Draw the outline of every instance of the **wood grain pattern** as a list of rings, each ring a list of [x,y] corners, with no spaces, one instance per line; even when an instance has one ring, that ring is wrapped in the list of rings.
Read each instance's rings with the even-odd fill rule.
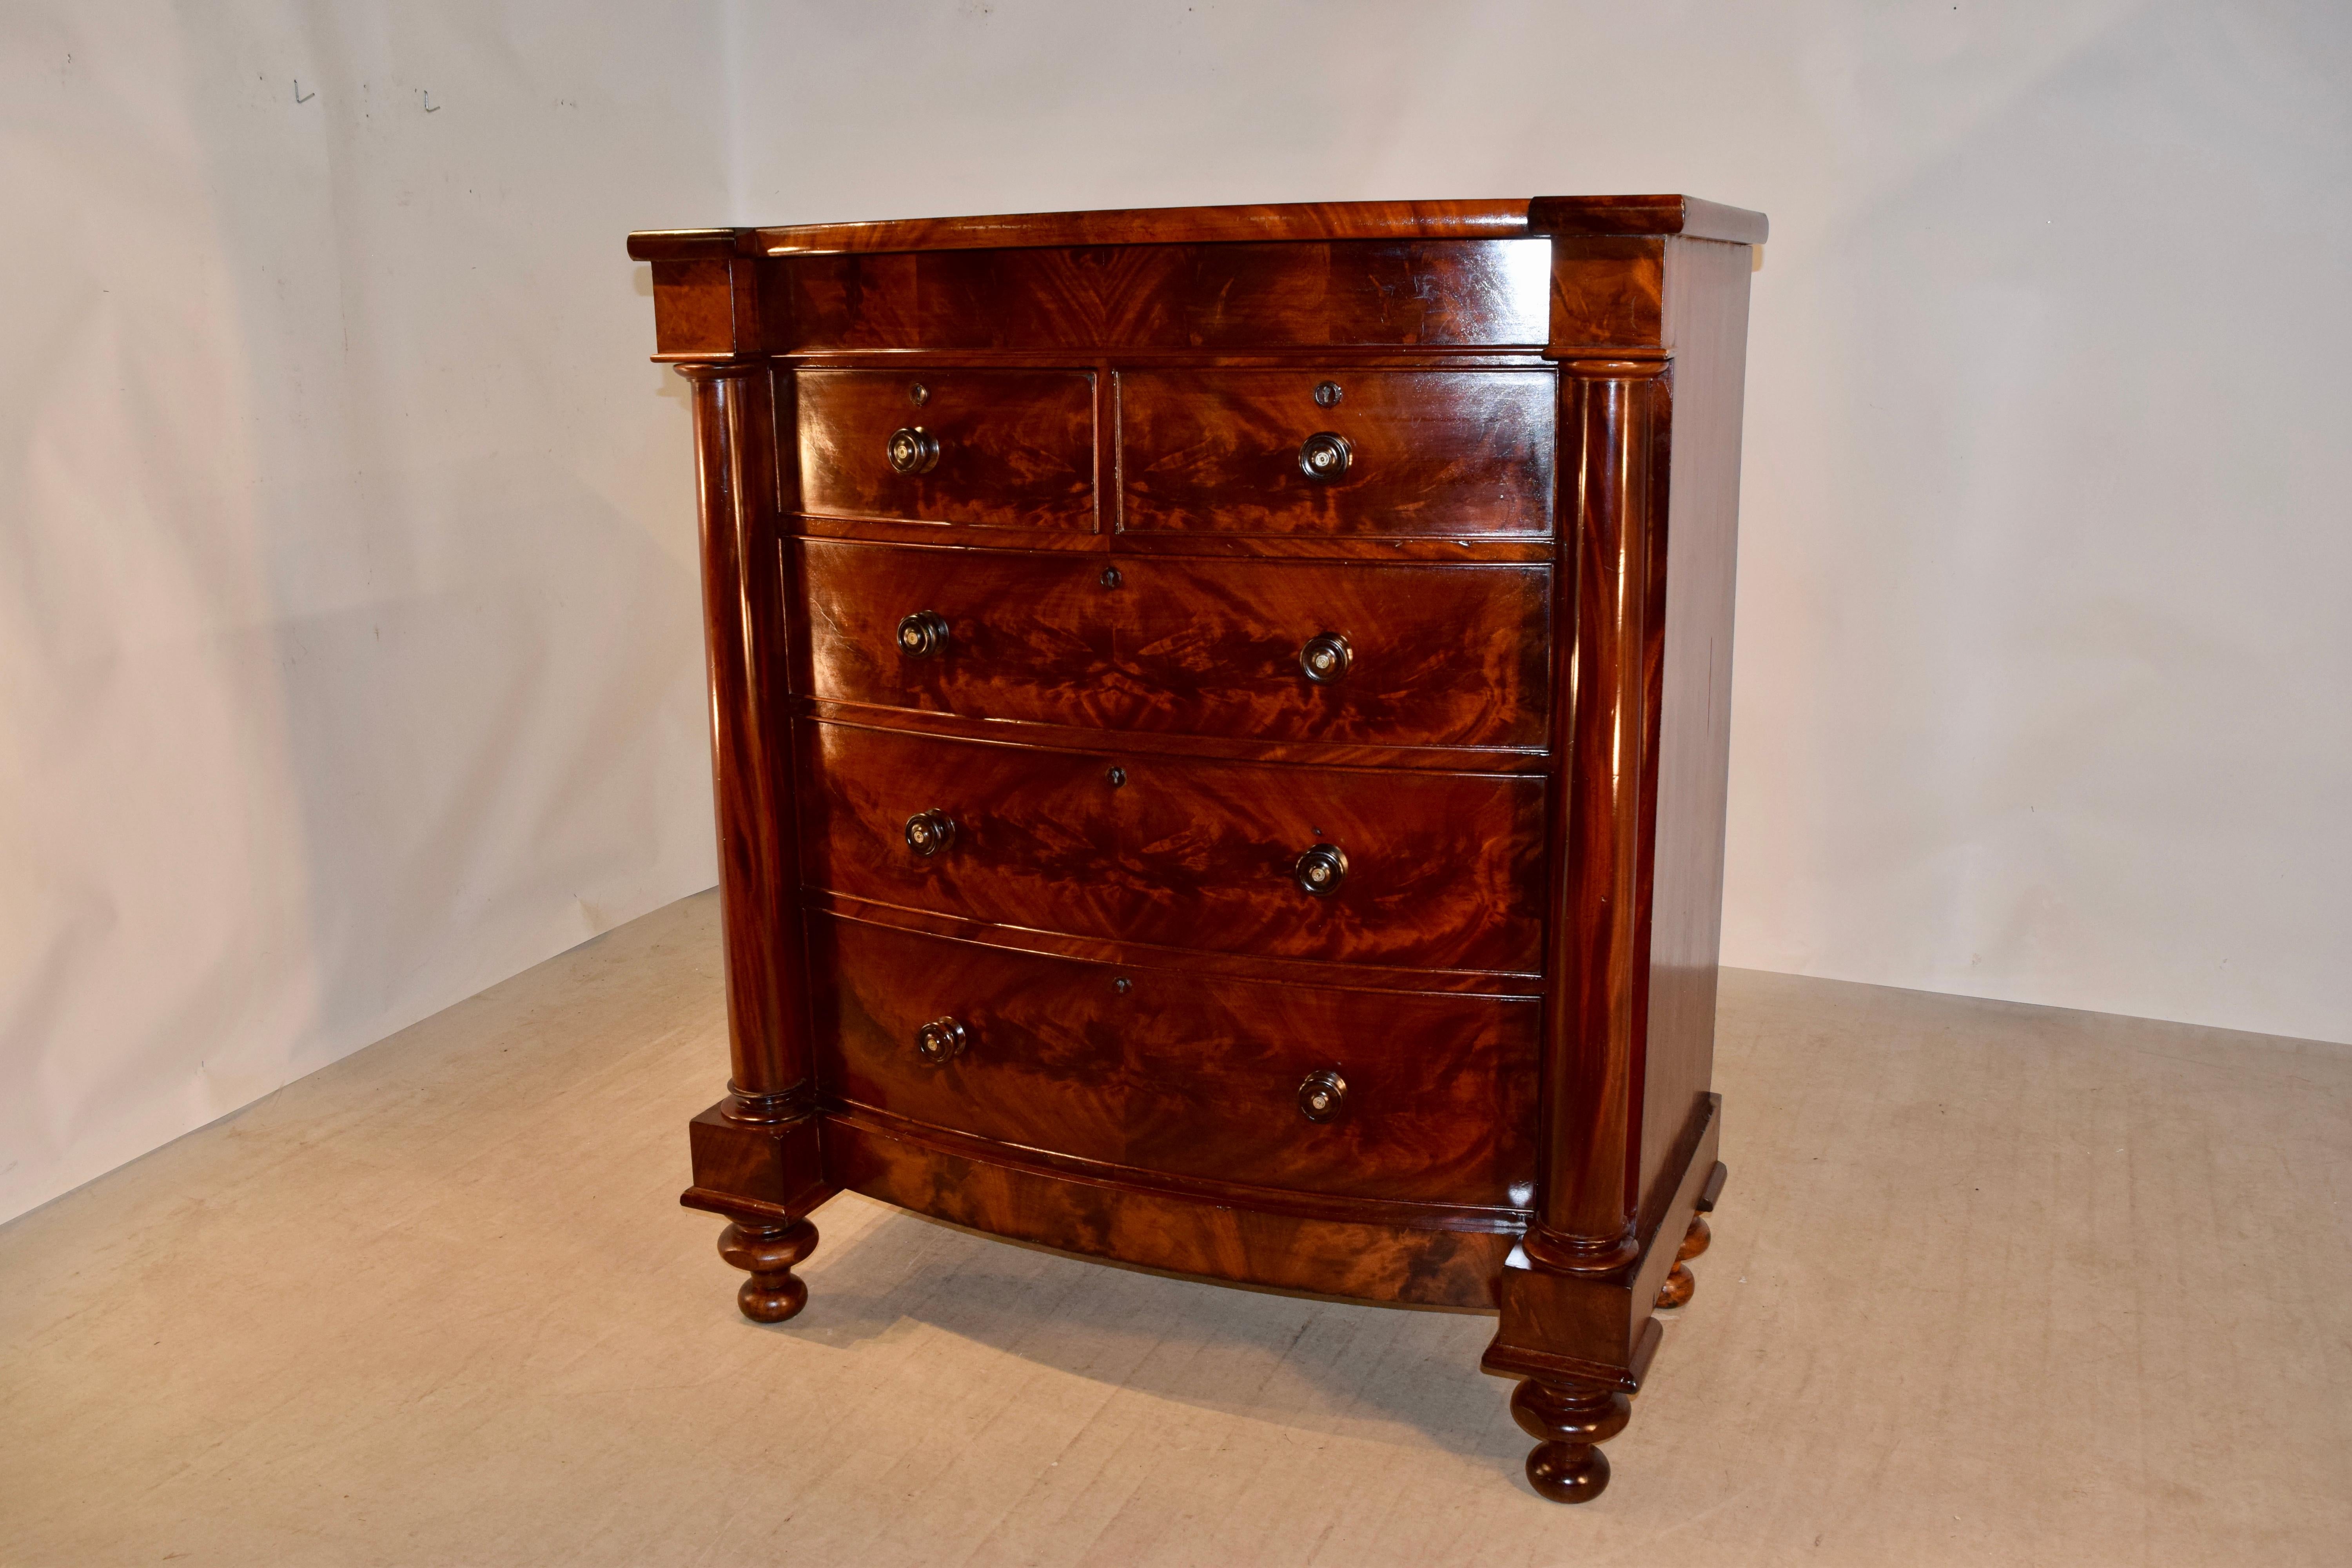
[[[724,260],[656,261],[651,269],[656,308],[657,352],[664,354],[701,353],[722,357],[732,355],[735,335],[730,264]]]
[[[1176,1273],[1353,1299],[1417,1305],[1492,1309],[1503,1259],[1514,1243],[1508,1233],[1413,1228],[1297,1217],[1181,1197],[1151,1189],[1050,1174],[947,1152],[915,1136],[882,1131],[848,1112],[826,1118],[824,1136],[830,1172],[845,1188],[954,1224],[1015,1239]]]
[[[727,941],[725,964],[734,1089],[762,1102],[805,1094],[810,1047],[805,1016],[796,1000],[806,994],[797,905],[793,894],[801,882],[796,843],[785,827],[793,767],[790,737],[775,727],[786,626],[779,586],[758,564],[775,557],[772,379],[764,364],[688,366],[695,406],[707,670],[712,696],[712,754],[719,888]],[[748,1114],[772,1120],[770,1108],[744,1108]]]
[[[1126,371],[1118,379],[1121,531],[1187,531],[1478,536],[1549,531],[1555,378],[1545,371],[1340,371],[1318,367],[1288,371]],[[1353,450],[1346,474],[1334,481],[1311,480],[1298,465],[1302,442],[1318,431],[1341,435]],[[1315,389],[1326,383],[1342,388],[1340,403],[1318,406]]]
[[[913,254],[797,256],[771,263],[762,279],[778,353],[824,353],[848,351],[1259,351],[1278,347],[1531,347],[1545,342],[1549,243],[1526,239],[1496,242],[1362,242],[1300,245],[1201,245],[1058,249],[935,250]]]
[[[801,510],[985,527],[1092,531],[1096,525],[1094,376],[1082,369],[1059,371],[925,371],[919,375],[862,370],[803,370],[795,374]],[[890,437],[900,428],[921,429],[939,442],[937,466],[923,473],[898,473],[886,456]]]
[[[821,1082],[829,1100],[887,1112],[941,1129],[1116,1166],[1350,1197],[1509,1206],[1533,1177],[1533,1058],[1538,1008],[1531,1002],[1302,987],[1024,955],[863,922],[824,919],[816,923]],[[1337,1068],[1348,1083],[1339,1118],[1318,1124],[1300,1114],[1296,1097],[1307,1074]],[[962,1022],[971,1043],[944,1067],[927,1066],[911,1048],[915,1029],[941,1016]]]
[[[1578,1273],[1611,1273],[1636,1258],[1636,1195],[1628,1169],[1638,1156],[1638,1133],[1631,1124],[1643,962],[1643,846],[1653,712],[1645,660],[1652,604],[1652,548],[1662,432],[1659,364],[1598,360],[1562,367],[1563,419],[1576,445],[1574,502],[1577,562],[1573,605],[1562,605],[1560,618],[1577,628],[1555,678],[1555,730],[1567,742],[1550,804],[1547,839],[1555,846],[1549,905],[1558,911],[1545,961],[1556,994],[1544,1058],[1546,1116],[1538,1215],[1524,1245],[1537,1265]]]
[[[804,867],[811,887],[877,902],[1045,931],[1283,958],[1507,973],[1531,972],[1541,950],[1543,780],[1523,776],[1259,766],[966,742],[839,724],[805,724],[800,731]],[[1329,897],[1308,896],[1293,878],[1297,858],[1318,842],[1340,846],[1349,861],[1344,883]],[[936,808],[955,821],[947,850],[926,858],[905,844],[907,819]]]
[[[806,893],[807,908],[1013,952],[1064,957],[1129,969],[1163,968],[1189,975],[1217,976],[1331,988],[1485,995],[1513,999],[1541,996],[1540,976],[1283,958],[1261,954],[1169,948],[1121,939],[1080,935],[1005,925],[948,913],[881,904],[818,889]]]
[[[1528,748],[1544,743],[1549,682],[1549,569],[1117,559],[1118,587],[1104,586],[1105,561],[1008,552],[917,549],[809,539],[798,542],[801,624],[809,627],[798,688],[823,700],[1132,731],[1387,745]],[[898,618],[922,609],[946,616],[955,638],[946,656],[911,660],[895,644]],[[1297,661],[1304,643],[1325,631],[1348,637],[1355,654],[1345,678],[1325,686],[1307,680]]]
[[[1647,847],[1644,994],[1633,1107],[1642,1153],[1637,1177],[1646,1204],[1668,1183],[1687,1125],[1711,1086],[1727,815],[1738,489],[1749,274],[1746,247],[1679,239],[1669,252],[1671,331],[1676,353],[1669,386],[1672,440],[1650,628],[1655,766]]]
[[[1554,245],[1551,279],[1550,334],[1554,353],[1572,348],[1578,354],[1621,353],[1654,354],[1664,347],[1664,239],[1606,237],[1561,240]]]
[[[1763,243],[1768,228],[1762,215],[1676,194],[1594,196],[1546,196],[1471,201],[1372,201],[1001,215],[772,226],[763,228],[645,231],[630,237],[630,254],[637,258],[761,252],[775,256],[845,251],[899,251],[961,247],[1055,247],[1167,243],[1296,242],[1342,239],[1507,237],[1531,233],[1675,234],[1744,243]]]

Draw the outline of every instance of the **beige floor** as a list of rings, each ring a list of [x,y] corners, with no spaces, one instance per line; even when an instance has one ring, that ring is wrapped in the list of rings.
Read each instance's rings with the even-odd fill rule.
[[[0,1563],[2352,1563],[2352,1051],[2284,1040],[1753,973],[1727,976],[1719,1066],[1731,1179],[1695,1301],[1672,1327],[1599,1504],[1561,1510],[1528,1491],[1501,1384],[1475,1373],[1486,1319],[1328,1304],[1174,1281],[992,1243],[845,1196],[821,1212],[809,1310],[774,1329],[740,1320],[710,1217],[680,1210],[685,1119],[716,1096],[723,1058],[712,900],[677,904],[546,964],[0,1229]]]

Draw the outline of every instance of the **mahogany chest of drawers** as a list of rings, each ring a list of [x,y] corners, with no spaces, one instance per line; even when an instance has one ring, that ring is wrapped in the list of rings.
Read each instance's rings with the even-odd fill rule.
[[[727,1098],[692,1122],[689,1205],[722,1215],[745,1313],[771,1322],[801,1310],[814,1209],[843,1188],[1004,1237],[1212,1279],[1497,1312],[1485,1370],[1512,1378],[1536,1489],[1568,1502],[1594,1497],[1661,1332],[1654,1312],[1685,1301],[1723,1174],[1710,1078],[1723,840],[1733,574],[1748,286],[1761,216],[1675,195],[1097,213],[635,234],[630,254],[652,264],[658,350],[693,385],[732,1073]]]

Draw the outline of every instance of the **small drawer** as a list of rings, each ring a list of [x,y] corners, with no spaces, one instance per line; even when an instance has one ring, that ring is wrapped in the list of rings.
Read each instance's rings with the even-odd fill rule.
[[[811,514],[1017,529],[1093,531],[1096,527],[1093,374],[1083,371],[926,371],[802,370],[795,374],[801,510]]]
[[[793,542],[800,567],[786,582],[798,689],[824,700],[1020,721],[1091,726],[1121,723],[1132,704],[1129,694],[1113,681],[1112,626],[1100,559],[1057,552],[1020,552],[886,544],[806,538]],[[931,616],[948,628],[944,643],[908,647],[901,628]]]
[[[1118,375],[1121,531],[1127,531],[1487,538],[1548,535],[1552,526],[1556,375],[1544,370],[1132,370]]]
[[[810,721],[800,727],[804,878],[810,886],[860,900],[1013,926],[1180,948],[1292,959],[1528,974],[1540,968],[1543,777],[1236,763],[1029,747]]]
[[[800,540],[795,625],[806,628],[799,688],[823,700],[982,718],[1269,741],[1379,745],[1539,748],[1545,742],[1549,686],[1549,566],[1358,564],[1065,556]],[[945,643],[908,653],[898,639],[905,620],[928,615],[948,626]]]
[[[1531,1188],[1539,1003],[1527,999],[1318,988],[1107,965],[1021,953],[850,920],[819,916],[812,924],[819,1085],[828,1097],[979,1138],[1138,1170],[1342,1196],[1523,1207]]]

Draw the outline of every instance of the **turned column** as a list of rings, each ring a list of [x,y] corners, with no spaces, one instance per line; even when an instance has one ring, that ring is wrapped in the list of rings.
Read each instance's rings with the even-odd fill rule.
[[[807,1289],[790,1270],[815,1247],[816,1230],[799,1212],[821,1199],[797,847],[794,836],[793,749],[785,691],[784,610],[777,510],[774,374],[764,360],[679,363],[692,387],[724,973],[731,1067],[729,1098],[695,1125],[696,1185],[685,1201],[733,1219],[719,1241],[721,1257],[751,1275],[738,1297],[743,1312],[760,1321],[780,1321],[802,1310]]]
[[[1549,802],[1550,841],[1560,847],[1550,867],[1547,973],[1552,977],[1541,1065],[1542,1120],[1536,1214],[1523,1247],[1537,1267],[1572,1274],[1606,1275],[1634,1261],[1640,997],[1647,960],[1642,927],[1643,783],[1653,725],[1647,710],[1654,457],[1664,362],[1582,359],[1561,363],[1561,448],[1575,468],[1562,484],[1572,548],[1555,575],[1554,745],[1559,758]]]
[[[1553,770],[1547,806],[1550,844],[1537,1193],[1518,1266],[1506,1272],[1497,1336],[1483,1362],[1488,1370],[1523,1378],[1510,1402],[1515,1420],[1538,1444],[1526,1459],[1528,1480],[1540,1496],[1568,1504],[1591,1500],[1607,1486],[1611,1467],[1598,1446],[1623,1430],[1654,1336],[1644,1336],[1628,1295],[1643,1258],[1637,1226],[1644,1000],[1647,973],[1645,804],[1654,783],[1656,528],[1661,519],[1668,363],[1664,358],[1592,353],[1559,363],[1560,554],[1554,570]]]
[[[679,364],[693,390],[715,811],[731,1066],[730,1117],[752,1123],[776,1121],[785,1102],[806,1095],[810,1068],[804,961],[793,895],[799,879],[784,813],[791,753],[780,689],[783,668],[772,461],[773,401],[771,368],[763,362]]]

